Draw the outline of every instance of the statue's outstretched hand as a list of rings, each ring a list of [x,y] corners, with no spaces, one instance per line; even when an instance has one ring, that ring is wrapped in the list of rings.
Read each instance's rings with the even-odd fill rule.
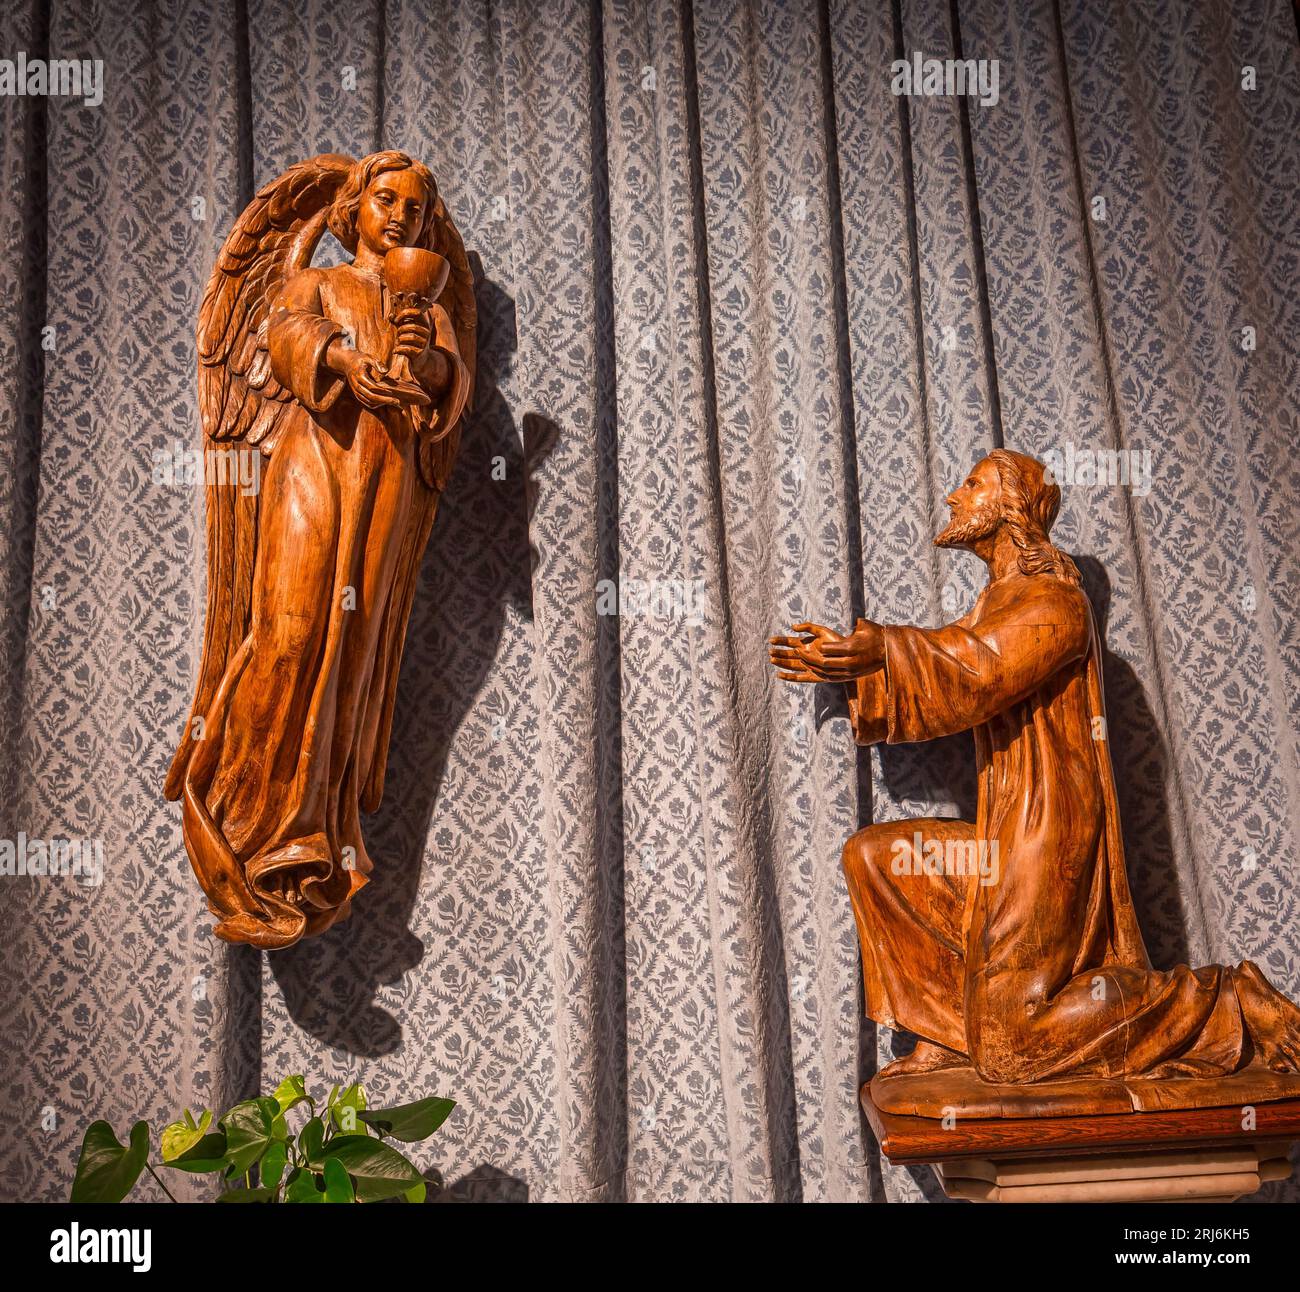
[[[827,627],[809,622],[792,625],[791,635],[771,637],[769,644],[769,658],[782,680],[796,682],[848,682],[871,673],[883,664],[883,634],[880,626],[867,620],[859,620],[854,632],[845,637]]]
[[[782,680],[796,682],[815,682],[835,680],[824,672],[824,660],[823,649],[825,645],[843,640],[837,632],[825,626],[804,622],[792,626],[789,633],[802,636],[786,635],[772,637],[769,642],[769,658]]]

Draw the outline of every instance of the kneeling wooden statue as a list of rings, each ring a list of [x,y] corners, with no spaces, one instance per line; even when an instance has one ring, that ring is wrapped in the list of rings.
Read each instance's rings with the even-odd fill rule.
[[[882,1025],[920,1037],[913,1053],[888,1065],[863,1092],[864,1106],[892,1160],[937,1163],[950,1194],[974,1198],[1239,1196],[1288,1171],[1284,1148],[1300,1131],[1300,1010],[1271,986],[1256,965],[1152,968],[1129,893],[1106,729],[1096,627],[1074,563],[1048,539],[1061,494],[1034,458],[996,449],[949,498],[952,518],[935,543],[968,549],[987,563],[990,580],[968,614],[936,630],[861,621],[846,637],[814,623],[770,640],[770,660],[788,682],[845,682],[858,743],[922,741],[972,729],[979,768],[976,821],[926,819],[873,825],[849,839],[842,858],[861,943],[867,1014]]]

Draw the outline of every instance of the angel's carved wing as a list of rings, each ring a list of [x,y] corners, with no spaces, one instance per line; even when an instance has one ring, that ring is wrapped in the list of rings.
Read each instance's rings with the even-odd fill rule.
[[[331,202],[353,164],[352,159],[334,154],[324,154],[297,164],[261,189],[233,227],[215,264],[200,311],[198,331],[199,401],[205,439],[215,444],[236,440],[271,451],[279,415],[292,396],[272,377],[265,337],[272,300],[283,282],[309,265],[323,231]]]
[[[197,336],[199,404],[205,465],[208,451],[253,446],[269,456],[293,397],[271,375],[265,335],[272,302],[285,280],[309,266],[333,200],[354,162],[336,154],[324,154],[296,164],[258,192],[227,236],[207,286],[200,311]],[[201,724],[231,658],[248,633],[257,532],[258,496],[222,484],[220,472],[206,490],[208,599],[202,662],[190,718],[165,784],[168,799],[179,798],[195,740],[202,737]]]

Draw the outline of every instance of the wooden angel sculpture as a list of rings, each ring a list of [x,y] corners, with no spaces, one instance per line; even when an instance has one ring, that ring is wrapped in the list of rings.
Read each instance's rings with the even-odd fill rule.
[[[476,313],[472,275],[461,240],[428,168],[399,151],[383,151],[357,161],[328,153],[297,164],[261,190],[235,224],[217,260],[198,317],[199,398],[205,453],[261,453],[258,490],[227,486],[239,471],[206,471],[208,601],[203,652],[191,715],[166,780],[165,796],[182,801],[185,846],[223,939],[269,949],[286,947],[343,919],[371,870],[358,817],[380,803],[403,643],[419,567],[440,497],[454,461],[474,382]],[[311,268],[312,255],[326,227],[355,258],[334,268]]]
[[[1106,727],[1097,630],[1076,566],[1049,538],[1061,491],[1031,457],[998,448],[981,461],[948,500],[953,518],[934,542],[971,551],[988,565],[989,582],[972,608],[951,624],[933,629],[860,621],[848,636],[808,622],[770,640],[770,660],[785,681],[845,683],[857,742],[916,742],[973,730],[979,778],[976,821],[926,819],[870,825],[847,840],[842,859],[860,937],[867,1013],[883,1026],[911,1030],[921,1039],[914,1052],[886,1067],[871,1086],[877,1105],[890,1111],[936,1117],[957,1104],[974,1117],[1208,1107],[1300,1096],[1300,1010],[1272,987],[1256,965],[1154,968],[1148,957],[1131,899]]]

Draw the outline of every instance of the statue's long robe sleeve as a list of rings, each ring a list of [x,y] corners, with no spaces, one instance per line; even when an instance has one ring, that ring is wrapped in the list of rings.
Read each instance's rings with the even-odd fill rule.
[[[885,627],[884,668],[851,686],[850,707],[858,741],[914,742],[974,729],[979,779],[977,822],[902,822],[868,828],[846,846],[845,865],[861,935],[868,1014],[967,1055],[984,1080],[1013,1083],[1080,1075],[1215,1075],[1233,1072],[1257,1058],[1280,1070],[1294,1070],[1293,1060],[1262,1037],[1295,1037],[1300,1012],[1269,986],[1255,966],[1151,969],[1129,894],[1106,730],[1095,631],[1088,602],[1078,587],[1053,576],[1013,574],[989,585],[968,617],[942,628]],[[989,875],[926,875],[911,841],[918,835],[944,842],[971,836],[997,864]]]

